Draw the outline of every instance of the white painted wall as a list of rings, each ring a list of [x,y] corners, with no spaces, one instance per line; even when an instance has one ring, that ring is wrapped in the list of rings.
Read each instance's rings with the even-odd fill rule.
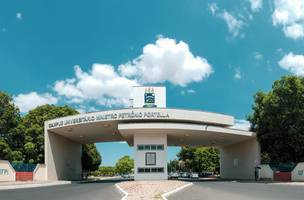
[[[165,134],[151,134],[145,133],[143,134],[135,134],[134,137],[134,179],[137,180],[165,180],[168,178],[167,173],[167,135]],[[153,150],[147,151],[143,150],[141,151],[137,151],[137,145],[141,145],[144,144],[163,144],[165,149],[161,151],[157,150]],[[165,172],[161,173],[137,173],[137,168],[139,168],[140,167],[163,167]],[[156,152],[156,165],[151,166],[151,165],[146,166],[145,159],[145,153],[147,152]]]
[[[34,171],[33,176],[33,180],[36,181],[46,181],[47,179],[46,173],[47,173],[46,169],[46,165],[44,164],[37,164],[37,165]]]
[[[57,134],[50,132],[46,131],[45,136],[45,161],[47,168],[47,180],[80,180],[81,178],[82,167],[81,166],[81,158],[82,144],[75,142]]]
[[[271,168],[268,164],[263,164],[258,166],[262,169],[259,169],[259,179],[268,179],[273,180],[274,174],[273,170]]]
[[[165,108],[166,106],[166,88],[164,87],[156,87],[150,86],[152,87],[146,86],[136,86],[134,87],[133,88],[133,92],[132,96],[133,100],[133,107],[136,108],[141,108],[145,105],[144,98],[145,91],[148,89],[153,89],[153,90],[155,94],[155,105],[160,108]]]
[[[9,161],[5,160],[0,160],[0,182],[5,181],[15,181],[15,171],[13,167],[11,165]]]
[[[220,174],[221,178],[228,179],[254,179],[255,167],[259,164],[260,158],[260,149],[258,143],[256,139],[251,139],[240,143],[223,147],[220,148]]]
[[[298,163],[296,167],[293,169],[292,174],[292,181],[304,181],[304,162],[300,162],[302,163]]]

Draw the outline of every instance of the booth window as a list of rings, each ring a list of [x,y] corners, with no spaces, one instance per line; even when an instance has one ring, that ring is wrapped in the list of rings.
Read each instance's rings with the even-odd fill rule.
[[[154,152],[147,152],[145,155],[145,161],[146,165],[156,165],[156,153]]]
[[[144,173],[145,172],[144,168],[138,168],[138,173]]]
[[[148,151],[152,150],[153,151],[157,150],[159,151],[164,150],[164,145],[160,144],[155,144],[157,145],[137,145],[137,150],[140,151]]]
[[[157,145],[157,150],[164,150],[164,145]]]
[[[162,173],[164,172],[164,168],[157,167],[159,168],[155,167],[150,167],[152,168],[137,168],[138,173]]]

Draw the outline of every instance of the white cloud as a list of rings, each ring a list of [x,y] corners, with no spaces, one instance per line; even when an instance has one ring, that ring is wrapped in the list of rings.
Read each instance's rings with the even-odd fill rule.
[[[216,3],[212,3],[208,5],[209,9],[214,16],[218,10],[218,7]]]
[[[241,79],[242,77],[241,72],[239,68],[237,68],[236,70],[235,68],[235,73],[233,78],[236,79]]]
[[[275,8],[273,13],[272,15],[273,25],[276,26],[282,26],[285,36],[294,39],[300,39],[304,37],[304,1],[302,0],[274,0],[274,4]]]
[[[304,25],[298,24],[297,23],[284,27],[284,29],[283,29],[286,36],[293,39],[303,38],[304,36]],[[303,11],[304,13],[304,10]]]
[[[75,103],[80,103],[85,100],[92,100],[96,102],[101,105],[110,106],[124,106],[128,105],[132,86],[138,85],[137,80],[131,80],[127,78],[120,76],[115,70],[113,66],[104,64],[94,64],[90,72],[83,72],[79,65],[74,67],[75,74],[75,78],[63,80],[56,81],[53,88],[58,94],[67,98]]]
[[[186,89],[188,90],[183,90],[181,91],[181,95],[190,94],[194,94],[197,92],[195,90],[191,89]]]
[[[123,77],[133,78],[137,80],[143,84],[149,83],[151,84],[169,82],[175,85],[185,86],[189,83],[202,81],[202,80],[207,78],[212,72],[212,67],[205,58],[193,55],[189,48],[188,44],[182,41],[177,42],[173,39],[160,37],[154,44],[147,44],[143,49],[143,53],[135,59],[130,62],[123,64],[119,66],[119,71]]]
[[[192,89],[188,89],[187,92],[190,94],[195,94],[196,92],[196,91]]]
[[[222,14],[221,13],[221,18],[225,21],[228,27],[228,31],[235,37],[239,36],[240,32],[240,31],[244,25],[244,22],[240,19],[238,19],[230,13],[225,10],[224,10]]]
[[[293,74],[300,76],[304,76],[304,55],[296,55],[291,52],[289,54],[285,55],[284,56],[279,62],[278,64],[284,69],[289,71]]]
[[[154,84],[167,82],[181,86],[185,86],[189,83],[202,81],[208,77],[212,72],[212,67],[205,58],[193,55],[190,50],[188,44],[182,41],[178,42],[172,39],[166,38],[159,36],[155,43],[144,46],[142,54],[136,58],[129,62],[122,64],[117,68],[108,64],[93,64],[91,71],[83,71],[80,66],[74,66],[75,77],[56,81],[53,86],[53,90],[67,101],[74,104],[84,104],[89,101],[92,101],[98,105],[102,105],[108,107],[113,107],[128,106],[131,95],[132,86],[147,84]],[[84,107],[79,107],[79,111],[85,112]],[[194,93],[194,90],[187,90],[188,93]]]
[[[283,55],[284,53],[283,49],[281,48],[277,48],[276,51],[278,54]]]
[[[237,119],[236,118],[235,123],[231,128],[237,129],[244,130],[248,131],[250,128],[250,122],[246,120],[241,119]]]
[[[259,60],[263,59],[263,55],[259,52],[255,52],[254,55],[255,59],[258,60]]]
[[[80,113],[82,114],[85,113],[98,111],[98,109],[96,109],[96,108],[92,106],[88,106],[88,107],[84,105],[78,105],[80,106],[76,107],[76,110]]]
[[[17,12],[16,15],[16,19],[21,20],[23,19],[22,14],[21,12]]]
[[[249,0],[251,5],[251,10],[254,12],[258,12],[262,7],[263,1],[261,0]]]
[[[220,19],[224,20],[227,25],[229,33],[231,33],[233,37],[235,37],[240,36],[240,33],[241,30],[245,24],[243,20],[239,19],[235,16],[229,12],[225,10],[221,11],[218,7],[216,3],[213,3],[209,4],[209,9],[212,14],[213,15]],[[242,38],[244,36],[242,35],[241,35]]]
[[[31,93],[24,94],[20,94],[16,96],[13,97],[13,98],[15,105],[17,105],[22,113],[28,112],[28,111],[37,107],[38,106],[48,104],[56,104],[58,101],[58,99],[49,93],[39,94],[36,92],[29,92]]]

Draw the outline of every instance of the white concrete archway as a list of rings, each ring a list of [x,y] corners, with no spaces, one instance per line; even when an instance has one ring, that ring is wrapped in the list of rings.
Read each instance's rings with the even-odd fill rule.
[[[130,108],[125,109],[95,112],[65,117],[52,120],[45,122],[45,160],[47,168],[47,176],[48,180],[77,180],[81,178],[81,144],[97,142],[126,141],[130,146],[134,146],[135,154],[135,179],[167,179],[167,161],[166,154],[167,146],[180,146],[185,145],[202,146],[215,146],[220,148],[221,156],[220,160],[221,170],[221,177],[235,179],[254,179],[254,168],[260,159],[260,155],[259,146],[256,140],[255,133],[247,131],[233,129],[229,128],[234,124],[234,118],[228,115],[199,111],[178,109],[158,108]]]

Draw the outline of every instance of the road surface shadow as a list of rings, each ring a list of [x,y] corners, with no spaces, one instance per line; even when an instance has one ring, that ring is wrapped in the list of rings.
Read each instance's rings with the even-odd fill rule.
[[[125,181],[133,181],[133,179],[116,178],[115,178],[111,179],[109,179],[101,180],[97,179],[93,180],[89,180],[77,181],[73,181],[72,184],[89,184],[104,183],[112,183],[114,184]]]

